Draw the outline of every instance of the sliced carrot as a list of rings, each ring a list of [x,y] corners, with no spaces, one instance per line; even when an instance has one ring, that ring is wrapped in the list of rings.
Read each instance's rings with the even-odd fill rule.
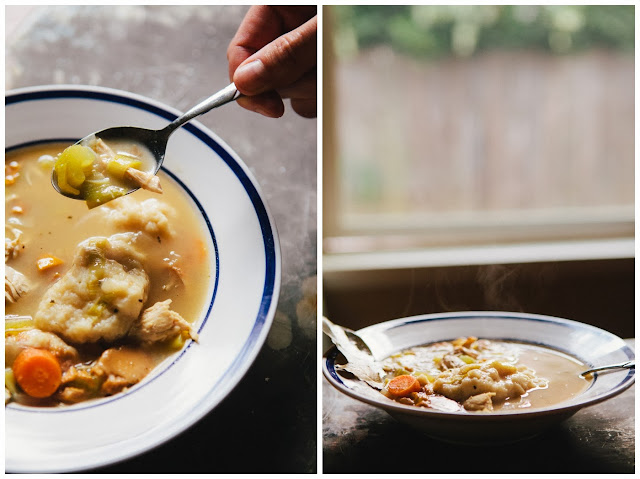
[[[387,386],[388,391],[395,396],[406,396],[413,392],[417,392],[421,390],[421,386],[418,379],[410,375],[400,375],[390,380]]]
[[[15,360],[12,368],[17,382],[23,391],[30,396],[37,398],[43,398],[48,397],[55,393],[61,383],[62,373],[60,364],[54,355],[47,350],[34,348],[26,348],[19,353]]]
[[[63,264],[63,260],[52,255],[46,255],[48,256],[43,256],[39,258],[36,262],[37,269],[40,271],[44,271],[50,268]]]

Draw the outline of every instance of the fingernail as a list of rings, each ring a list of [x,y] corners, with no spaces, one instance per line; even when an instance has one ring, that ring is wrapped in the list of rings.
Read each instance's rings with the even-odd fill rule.
[[[263,78],[264,78],[266,70],[262,61],[258,59],[239,67],[234,74],[234,81],[240,88],[244,90],[246,94],[251,94],[259,92],[264,82]]]

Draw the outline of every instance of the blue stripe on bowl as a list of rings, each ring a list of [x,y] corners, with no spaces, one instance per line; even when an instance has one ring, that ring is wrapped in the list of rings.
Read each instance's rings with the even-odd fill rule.
[[[245,366],[251,355],[258,346],[257,342],[269,316],[269,310],[277,298],[275,294],[278,287],[276,283],[277,257],[276,242],[266,207],[255,186],[242,167],[232,156],[229,151],[207,133],[190,122],[182,127],[215,151],[233,172],[243,186],[253,205],[262,231],[266,263],[265,272],[265,280],[260,307],[250,334],[238,354],[210,391],[214,391],[221,383]],[[111,92],[68,89],[55,90],[31,91],[13,93],[9,92],[5,98],[5,106],[28,101],[76,98],[97,100],[122,104],[150,112],[170,121],[174,120],[178,115],[139,99],[123,96]],[[191,345],[190,342],[165,370],[147,382],[110,398],[62,408],[44,408],[22,407],[11,404],[5,407],[36,413],[53,413],[57,414],[71,412],[80,409],[87,409],[120,399],[138,390],[159,377],[182,357]],[[209,316],[215,299],[219,278],[219,259],[217,245],[211,224],[201,205],[193,194],[174,174],[163,168],[189,195],[198,207],[208,227],[212,240],[216,257],[216,277],[213,294],[206,315],[199,330],[201,330]],[[8,147],[5,152],[21,147],[55,141],[72,142],[78,139],[46,139]],[[206,401],[208,395],[205,395],[201,402]]]

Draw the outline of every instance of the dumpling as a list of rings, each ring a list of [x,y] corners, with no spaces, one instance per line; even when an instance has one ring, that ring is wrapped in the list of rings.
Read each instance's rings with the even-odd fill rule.
[[[139,316],[148,296],[149,286],[149,278],[142,265],[144,256],[134,248],[135,233],[113,235],[109,237],[92,237],[79,244],[71,268],[45,293],[34,319],[37,328],[59,334],[68,341],[75,343],[95,342],[100,340],[113,341],[126,335]]]
[[[112,222],[115,226],[130,231],[137,231],[144,232],[154,237],[159,236],[172,237],[176,234],[170,223],[169,218],[174,216],[175,212],[173,208],[167,204],[154,198],[147,199],[141,202],[135,200],[127,196],[124,196],[113,201],[102,207],[109,212],[107,220]]]

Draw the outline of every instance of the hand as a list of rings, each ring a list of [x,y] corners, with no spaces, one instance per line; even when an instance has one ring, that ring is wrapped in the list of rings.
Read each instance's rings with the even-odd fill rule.
[[[317,21],[316,6],[251,6],[227,50],[230,78],[243,95],[237,101],[242,107],[268,117],[277,118],[284,114],[283,98],[290,98],[293,110],[303,117],[312,118],[316,116]]]

